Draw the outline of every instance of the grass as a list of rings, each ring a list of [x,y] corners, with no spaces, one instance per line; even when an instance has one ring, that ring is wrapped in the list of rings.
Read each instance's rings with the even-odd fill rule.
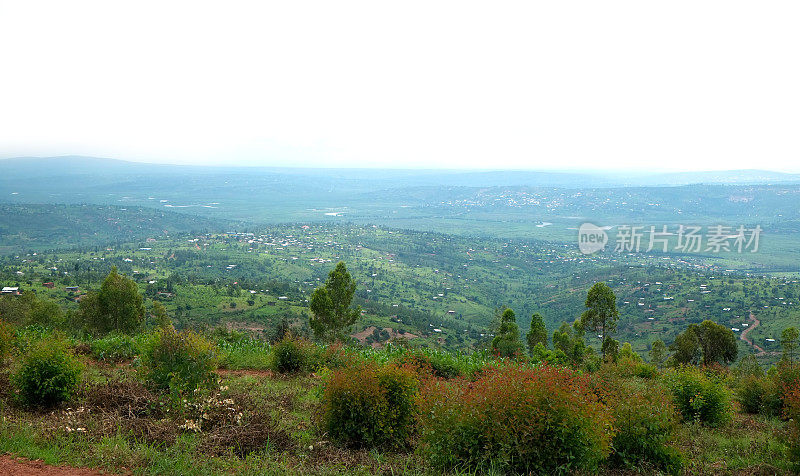
[[[780,440],[780,433],[783,428],[783,423],[774,418],[736,414],[733,421],[720,428],[712,429],[699,424],[683,424],[678,427],[678,446],[685,454],[688,473],[693,474],[718,474],[728,472],[738,472],[751,473],[758,469],[764,474],[789,474],[789,467],[786,458],[786,447]]]
[[[222,341],[217,344],[220,350],[220,366],[225,369],[234,370],[250,369],[255,370],[266,370],[272,368],[272,355],[270,343],[264,341],[253,339],[244,339],[233,342]]]

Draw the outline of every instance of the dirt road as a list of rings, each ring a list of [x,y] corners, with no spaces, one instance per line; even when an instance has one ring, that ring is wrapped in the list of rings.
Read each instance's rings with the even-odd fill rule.
[[[751,346],[757,351],[755,356],[762,356],[768,354],[763,348],[758,345],[753,343],[751,339],[746,336],[754,329],[760,325],[760,321],[755,317],[755,315],[750,311],[749,318],[752,323],[750,326],[741,333],[740,338]]]
[[[97,471],[85,468],[77,468],[48,465],[41,461],[33,461],[8,455],[2,455],[0,458],[0,474],[8,476],[97,476],[105,474]]]

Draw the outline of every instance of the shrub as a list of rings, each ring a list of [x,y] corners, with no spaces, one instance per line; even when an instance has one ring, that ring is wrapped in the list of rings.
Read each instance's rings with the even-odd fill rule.
[[[462,371],[449,353],[433,352],[426,353],[420,350],[410,350],[401,352],[398,356],[394,358],[394,362],[399,366],[413,368],[417,373],[431,375],[439,378],[450,379],[462,375]]]
[[[764,403],[766,392],[766,384],[763,378],[752,375],[746,375],[739,382],[736,392],[736,399],[739,403],[743,411],[750,414],[762,413],[764,410]]]
[[[670,445],[678,416],[670,397],[662,387],[648,384],[644,388],[635,388],[630,384],[624,385],[619,393],[612,400],[612,410],[616,432],[612,441],[612,452],[608,462],[613,466],[635,469],[643,464],[648,464],[672,474],[680,473],[683,460],[679,451]]]
[[[796,473],[800,473],[800,385],[787,390],[784,401],[785,406],[783,416],[789,421],[785,435],[788,448],[788,456],[792,469]]]
[[[162,390],[169,390],[174,397],[184,396],[189,397],[197,389],[207,387],[215,382],[216,355],[214,347],[209,341],[194,332],[187,330],[179,332],[170,327],[159,329],[150,335],[145,343],[141,357],[146,380],[155,387]]]
[[[405,446],[414,430],[415,399],[418,389],[418,381],[414,373],[410,370],[391,365],[379,367],[372,363],[367,363],[362,365],[336,371],[332,375],[324,390],[322,420],[323,426],[334,441],[353,447]]]
[[[656,366],[651,364],[642,363],[638,363],[634,370],[634,376],[644,379],[653,379],[658,376],[658,370]]]
[[[92,356],[97,360],[111,362],[119,362],[132,359],[136,356],[138,352],[135,340],[131,336],[123,335],[111,334],[103,338],[92,342],[90,346]]]
[[[16,348],[16,353],[21,354],[27,354],[39,341],[51,338],[53,334],[51,330],[38,325],[31,325],[19,328],[18,327],[16,334],[16,339],[13,340]]]
[[[420,449],[435,467],[442,469],[461,467],[482,472],[491,468],[504,472],[520,472],[538,474],[567,473],[582,469],[591,470],[608,454],[612,434],[609,411],[591,390],[588,379],[569,369],[544,366],[532,369],[518,364],[486,370],[474,383],[463,380],[447,381],[430,380],[425,383],[418,399],[420,420]]]
[[[36,342],[22,360],[12,377],[12,381],[18,391],[23,402],[30,405],[45,406],[53,405],[69,399],[75,391],[82,371],[82,366],[70,352],[66,342],[58,338],[41,339]]]
[[[728,421],[731,417],[731,411],[729,394],[724,384],[716,378],[708,377],[702,370],[692,367],[684,367],[677,370],[672,377],[671,385],[675,403],[684,419],[688,421],[699,421],[710,426],[718,426]]]
[[[300,344],[293,338],[287,336],[273,346],[273,352],[274,355],[273,362],[274,371],[282,373],[295,373],[304,369],[306,365],[306,356]]]
[[[341,342],[336,342],[322,347],[324,356],[323,357],[325,365],[330,368],[346,368],[352,366],[356,360],[364,361],[360,356],[348,351],[348,348],[344,346]]]
[[[11,356],[12,350],[14,349],[16,336],[14,331],[10,324],[8,324],[4,321],[0,320],[0,368],[4,367],[6,359]]]

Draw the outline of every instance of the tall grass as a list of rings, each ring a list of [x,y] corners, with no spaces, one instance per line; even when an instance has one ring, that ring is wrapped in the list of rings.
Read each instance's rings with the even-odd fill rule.
[[[225,340],[218,342],[218,346],[220,353],[220,367],[225,369],[234,370],[241,370],[245,369],[258,370],[266,370],[272,368],[272,347],[267,341],[249,338],[231,342]]]

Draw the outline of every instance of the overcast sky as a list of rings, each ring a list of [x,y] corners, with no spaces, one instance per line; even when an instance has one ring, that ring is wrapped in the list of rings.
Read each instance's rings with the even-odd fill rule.
[[[256,165],[554,169],[589,168],[683,170],[757,168],[800,172],[800,1],[555,1],[541,2],[333,1],[225,2],[175,1],[0,1],[0,157],[80,154],[151,162]]]

